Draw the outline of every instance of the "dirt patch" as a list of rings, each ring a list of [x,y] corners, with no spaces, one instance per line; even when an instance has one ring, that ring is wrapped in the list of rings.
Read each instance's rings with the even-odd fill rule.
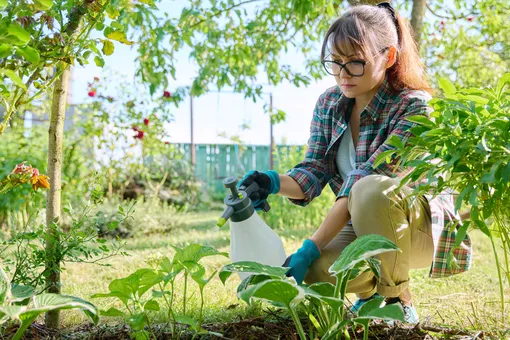
[[[208,331],[218,333],[223,335],[204,334],[196,336],[195,339],[221,339],[264,340],[290,339],[300,340],[291,320],[281,317],[277,318],[258,317],[227,323],[204,324],[203,328]],[[390,326],[383,324],[375,324],[370,326],[370,332],[369,339],[388,340],[429,340],[446,338],[459,340],[468,339],[487,339],[494,338],[482,332],[470,332],[428,325],[407,326],[407,325]],[[117,340],[130,339],[131,329],[126,325],[107,325],[103,324],[96,326],[92,324],[86,324],[70,329],[55,330],[47,328],[40,324],[32,324],[26,332],[23,339],[30,339],[51,340],[55,339],[78,340],[90,340],[94,339],[109,340]],[[179,339],[188,340],[193,338],[193,334],[185,326],[181,326],[181,337],[173,336],[168,324],[159,324],[152,327],[158,339]],[[17,330],[17,326],[13,326],[3,329],[3,338],[10,339]],[[351,339],[363,339],[363,329],[350,329]],[[306,325],[305,332],[309,329]]]

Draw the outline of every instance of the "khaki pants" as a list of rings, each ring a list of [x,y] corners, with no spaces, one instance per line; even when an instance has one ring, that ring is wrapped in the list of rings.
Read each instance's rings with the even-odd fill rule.
[[[329,267],[336,261],[343,249],[359,236],[370,234],[378,234],[387,238],[396,244],[403,252],[391,251],[376,256],[381,262],[381,277],[379,283],[371,271],[366,272],[349,281],[347,287],[347,293],[356,293],[360,299],[372,296],[376,291],[380,294],[387,297],[396,297],[409,286],[409,269],[424,268],[431,266],[433,254],[433,246],[430,210],[427,200],[423,197],[412,198],[406,197],[412,190],[404,187],[398,195],[393,190],[398,184],[398,180],[380,175],[372,175],[363,178],[356,183],[351,190],[348,200],[348,207],[351,217],[352,226],[347,224],[338,235],[322,250],[321,257],[312,263],[306,274],[304,281],[309,284],[317,282],[330,282],[334,284],[337,279],[328,272]]]

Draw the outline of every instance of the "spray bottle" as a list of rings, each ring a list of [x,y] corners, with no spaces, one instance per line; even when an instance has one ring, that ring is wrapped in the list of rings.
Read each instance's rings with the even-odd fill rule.
[[[259,217],[251,203],[249,196],[252,192],[259,190],[259,186],[254,182],[248,187],[241,186],[238,191],[237,186],[238,181],[236,177],[231,176],[224,179],[223,182],[224,186],[232,192],[225,197],[224,202],[227,207],[218,221],[217,226],[222,227],[230,218],[230,229],[231,233],[230,242],[230,257],[232,262],[245,261],[251,261],[273,266],[282,266],[286,259],[286,254],[280,237]],[[265,213],[269,211],[271,206],[265,200],[262,209]],[[240,273],[241,280],[250,275],[247,273]]]

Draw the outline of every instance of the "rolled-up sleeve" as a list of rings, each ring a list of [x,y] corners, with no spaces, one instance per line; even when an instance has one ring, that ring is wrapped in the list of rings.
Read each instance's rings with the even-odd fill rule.
[[[307,143],[307,149],[304,160],[285,173],[285,174],[294,179],[303,191],[305,199],[296,199],[288,198],[291,202],[297,205],[304,206],[308,205],[315,197],[319,196],[332,175],[328,171],[324,159],[328,145],[327,139],[324,134],[324,125],[322,113],[324,108],[324,94],[319,98],[315,107],[310,127],[310,136]]]
[[[363,177],[374,174],[378,174],[385,175],[389,177],[399,177],[404,173],[404,169],[395,169],[397,161],[394,157],[390,163],[383,162],[375,168],[373,166],[378,155],[384,152],[395,148],[394,146],[387,143],[389,139],[395,136],[399,138],[404,145],[412,135],[410,129],[419,124],[406,120],[409,117],[418,115],[429,116],[432,109],[428,104],[430,96],[425,93],[423,95],[407,97],[400,114],[394,119],[396,122],[387,137],[385,142],[379,146],[375,152],[371,155],[367,161],[363,163],[354,170],[348,173],[340,190],[336,198],[348,196],[354,184]]]

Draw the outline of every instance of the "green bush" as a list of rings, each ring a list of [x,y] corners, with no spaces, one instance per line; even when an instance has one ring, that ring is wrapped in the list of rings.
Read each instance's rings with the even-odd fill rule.
[[[278,195],[272,195],[267,199],[272,209],[267,213],[261,213],[259,214],[268,225],[274,228],[278,228],[285,229],[289,227],[300,227],[312,230],[319,227],[335,200],[335,196],[329,187],[325,187],[320,196],[314,199],[310,204],[305,207],[298,206],[292,203],[285,197]],[[290,169],[303,160],[305,156],[306,148],[300,148],[296,146],[291,146],[288,154],[283,156],[275,152],[276,162],[276,170],[279,174],[283,174]]]

